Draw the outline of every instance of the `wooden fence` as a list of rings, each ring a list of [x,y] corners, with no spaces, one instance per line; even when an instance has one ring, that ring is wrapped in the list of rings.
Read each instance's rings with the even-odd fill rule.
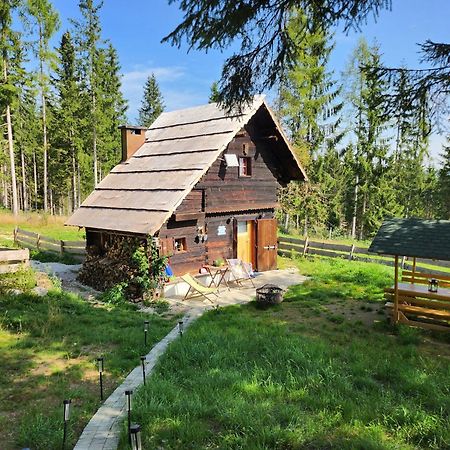
[[[0,274],[15,272],[24,266],[29,266],[29,249],[20,249],[0,248]]]
[[[39,251],[48,252],[59,253],[61,256],[68,255],[76,260],[81,261],[85,259],[86,252],[85,249],[86,244],[85,241],[80,241],[58,240],[36,233],[16,228],[14,231],[14,241],[22,247],[30,249],[35,249]]]
[[[360,247],[353,245],[349,245],[311,240],[307,238],[303,239],[286,237],[279,237],[278,242],[278,253],[282,256],[292,257],[299,255],[304,256],[311,255],[315,255],[336,258],[336,257],[354,261],[371,262],[390,266],[394,266],[394,257],[389,255],[378,255],[373,253],[369,253],[367,248]],[[450,268],[450,262],[416,258],[416,270],[425,273],[433,273],[443,275],[449,275],[450,270],[445,272],[439,269],[446,268]],[[403,269],[412,270],[412,266],[410,258],[403,257],[401,261],[401,266]],[[423,267],[424,263],[433,267]]]

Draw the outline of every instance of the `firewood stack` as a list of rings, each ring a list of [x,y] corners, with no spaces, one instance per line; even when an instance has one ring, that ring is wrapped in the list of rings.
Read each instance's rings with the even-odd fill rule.
[[[137,270],[132,260],[132,256],[134,252],[144,241],[138,238],[109,234],[105,234],[102,244],[102,248],[96,245],[87,246],[87,252],[84,264],[78,275],[78,280],[84,284],[88,285],[99,291],[104,291],[121,282],[127,282],[129,286],[127,292],[131,298],[140,294],[138,287],[133,285],[133,278],[138,275]]]

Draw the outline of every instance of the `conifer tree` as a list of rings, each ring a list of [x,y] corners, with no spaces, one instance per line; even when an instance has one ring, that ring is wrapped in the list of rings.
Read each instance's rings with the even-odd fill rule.
[[[99,48],[101,41],[101,27],[100,23],[99,12],[103,5],[103,0],[97,3],[93,0],[79,0],[79,7],[82,16],[81,20],[72,22],[75,28],[79,54],[80,52],[79,62],[83,75],[83,79],[89,100],[86,113],[88,132],[89,139],[86,144],[87,148],[92,148],[92,161],[94,186],[98,185],[98,157],[97,153],[98,141],[98,123],[101,112],[98,108],[98,96],[97,87],[100,82],[103,74],[96,72],[97,61],[99,54]]]
[[[441,206],[441,211],[440,215],[442,219],[450,220],[450,136],[448,139],[448,145],[444,147],[443,152],[441,156],[443,164],[439,172],[439,184],[438,193]]]
[[[165,107],[162,95],[154,74],[151,74],[147,79],[144,88],[144,93],[139,112],[139,117],[138,121],[140,126],[149,127],[163,111]]]
[[[220,97],[218,85],[217,81],[214,81],[211,86],[210,91],[210,95],[208,101],[210,103],[217,103],[220,101]]]
[[[19,34],[12,29],[12,17],[20,5],[20,1],[16,0],[4,0],[0,5],[0,58],[1,77],[2,81],[0,85],[0,104],[6,119],[6,132],[10,173],[11,197],[12,211],[15,216],[18,212],[18,204],[17,187],[14,145],[13,128],[11,112],[11,106],[17,94],[17,88],[11,81],[10,72],[11,68],[10,65],[13,52],[20,46],[19,38]]]
[[[43,149],[43,203],[44,211],[48,210],[48,126],[47,105],[49,84],[48,73],[49,67],[52,62],[54,55],[49,46],[49,41],[60,25],[58,13],[54,10],[52,5],[49,0],[28,0],[28,9],[30,16],[34,19],[37,31],[37,44],[35,53],[38,59],[39,65],[39,83],[41,102]]]
[[[83,141],[81,137],[83,130],[82,94],[80,91],[80,84],[79,73],[77,70],[76,51],[74,43],[70,32],[66,31],[63,35],[59,46],[57,50],[58,58],[54,76],[52,82],[56,97],[54,110],[55,122],[55,129],[53,133],[53,145],[58,153],[66,156],[69,167],[66,167],[67,173],[64,178],[70,187],[71,199],[71,210],[75,209],[80,204],[80,196],[79,187],[77,181],[77,175],[79,168],[79,154],[82,149]],[[69,174],[71,180],[67,180]]]

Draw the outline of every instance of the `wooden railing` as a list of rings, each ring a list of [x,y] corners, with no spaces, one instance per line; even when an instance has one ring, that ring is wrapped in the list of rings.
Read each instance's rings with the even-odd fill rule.
[[[85,248],[86,244],[85,241],[79,241],[59,240],[52,238],[43,235],[18,228],[15,228],[14,233],[14,242],[23,247],[30,249],[35,249],[39,251],[58,253],[62,256],[66,254],[71,256],[74,260],[83,261],[85,258],[86,252]]]
[[[20,249],[0,248],[0,274],[15,272],[21,268],[29,265],[29,249]]]
[[[387,255],[378,255],[373,253],[369,253],[367,248],[349,245],[318,241],[315,240],[286,237],[279,237],[278,242],[278,253],[282,256],[288,257],[313,255],[346,259],[352,261],[371,262],[390,266],[394,266],[394,257]],[[443,268],[450,268],[450,262],[416,258],[416,270],[426,273],[434,273],[442,275],[448,275],[450,271],[443,271],[438,269]],[[412,270],[412,265],[410,258],[403,257],[401,261],[402,268]],[[426,264],[433,267],[426,267],[422,264]]]

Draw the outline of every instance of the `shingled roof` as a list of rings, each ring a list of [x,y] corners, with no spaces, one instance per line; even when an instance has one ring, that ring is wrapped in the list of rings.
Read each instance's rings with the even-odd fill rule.
[[[384,221],[368,250],[370,252],[392,255],[405,256],[450,261],[450,221],[438,220],[423,220],[411,218],[405,219],[393,218]]]
[[[266,109],[286,145],[291,161],[287,163],[290,171],[294,170],[297,178],[306,179],[306,175],[275,118],[264,100],[263,96],[256,96],[252,104],[239,113],[226,113],[214,103],[203,106],[163,113],[159,117],[146,132],[146,141],[129,160],[114,167],[70,218],[66,224],[82,227],[153,235],[157,232],[223,151],[234,137],[250,120],[260,108]]]

